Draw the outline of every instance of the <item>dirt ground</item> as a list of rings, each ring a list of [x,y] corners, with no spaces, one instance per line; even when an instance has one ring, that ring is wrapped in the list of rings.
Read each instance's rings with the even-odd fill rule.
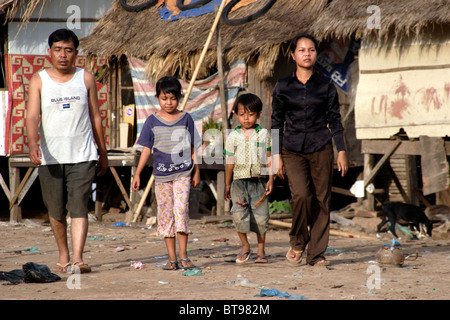
[[[78,279],[68,274],[60,274],[60,281],[45,284],[27,283],[12,285],[5,281],[0,281],[0,296],[2,300],[187,300],[195,301],[210,300],[249,300],[263,302],[274,300],[292,300],[296,297],[314,300],[444,300],[450,299],[450,239],[439,240],[431,238],[419,240],[400,240],[405,255],[419,252],[415,261],[405,261],[404,267],[379,267],[376,261],[376,252],[393,238],[386,233],[382,239],[376,239],[374,234],[366,233],[362,235],[375,239],[351,238],[331,235],[327,256],[332,263],[331,267],[314,267],[306,265],[304,261],[299,265],[292,265],[286,261],[285,256],[288,246],[288,229],[273,226],[267,235],[266,253],[269,259],[268,264],[255,264],[256,250],[256,238],[253,233],[250,237],[254,252],[249,262],[245,264],[237,264],[233,262],[240,249],[238,236],[230,223],[202,223],[201,218],[191,219],[192,233],[189,238],[190,257],[200,270],[200,275],[185,275],[184,270],[170,271],[162,270],[160,266],[167,261],[166,249],[163,241],[156,234],[155,228],[147,229],[144,222],[125,227],[113,226],[117,218],[110,218],[106,215],[102,222],[90,222],[84,259],[93,269],[91,273],[78,275]],[[22,268],[23,263],[31,262],[48,265],[51,269],[57,261],[58,255],[55,242],[49,226],[44,219],[27,219],[21,224],[13,225],[5,221],[0,222],[0,271],[9,271]],[[286,297],[277,297],[260,296],[261,288],[276,289],[292,296]],[[131,266],[136,261],[145,265],[141,270]]]

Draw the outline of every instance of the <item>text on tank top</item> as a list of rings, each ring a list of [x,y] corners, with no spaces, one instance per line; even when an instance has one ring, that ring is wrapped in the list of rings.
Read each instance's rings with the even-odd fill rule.
[[[89,112],[88,91],[84,81],[84,70],[76,67],[76,71],[72,79],[64,83],[60,83],[53,81],[45,69],[39,73],[42,81],[41,100],[41,115],[40,140],[42,155],[42,164],[75,163],[96,160],[98,156],[94,141],[91,122]]]

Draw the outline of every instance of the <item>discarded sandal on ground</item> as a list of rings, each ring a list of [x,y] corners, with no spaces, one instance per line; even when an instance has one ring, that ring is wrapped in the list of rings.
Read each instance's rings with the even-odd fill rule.
[[[267,260],[266,256],[260,256],[258,255],[255,261],[255,263],[268,263],[268,258]]]
[[[171,261],[169,260],[167,264],[162,267],[163,270],[176,270],[178,269],[178,265],[177,261]]]
[[[90,266],[82,262],[78,261],[78,262],[73,263],[70,272],[72,273],[76,273],[78,267],[80,273],[89,273],[92,271]]]
[[[68,263],[64,265],[60,264],[61,263],[56,263],[56,265],[54,269],[52,270],[55,272],[63,273],[67,273],[68,270],[70,265],[72,264]]]
[[[191,260],[189,258],[183,259],[180,258],[179,260],[179,264],[180,268],[185,269],[193,269],[197,267],[191,262]],[[191,263],[190,265],[188,264]]]
[[[239,253],[238,256],[235,261],[236,263],[241,264],[247,262],[249,259],[251,254],[251,250],[249,250],[243,253]]]
[[[288,251],[286,255],[287,260],[291,263],[295,264],[299,264],[302,260],[302,257],[303,251],[299,251],[292,249],[292,246]],[[295,253],[294,254],[294,257],[291,256],[291,252]]]

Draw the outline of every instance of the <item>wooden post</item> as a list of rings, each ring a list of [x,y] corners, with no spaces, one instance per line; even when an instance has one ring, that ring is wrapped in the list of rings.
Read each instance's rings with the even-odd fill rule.
[[[225,141],[226,135],[228,127],[228,116],[226,100],[224,79],[223,62],[222,39],[220,33],[220,22],[217,28],[217,64],[219,79],[219,89],[221,102],[222,124],[222,128],[224,136],[224,143]]]
[[[373,156],[369,154],[364,154],[364,189],[370,184],[389,158],[401,144],[403,142],[399,139],[384,155],[377,163],[373,168]],[[373,194],[368,194],[366,198],[367,198],[365,209],[373,211],[375,208],[375,203]]]
[[[117,104],[116,87],[116,65],[114,61],[111,61],[110,64],[111,73],[110,74],[110,81],[109,79],[110,84],[109,95],[110,97],[109,102],[110,100],[109,109],[109,114],[108,116],[111,121],[110,126],[111,124],[110,133],[110,143],[112,148],[115,148],[117,144],[116,142],[115,133],[116,128],[115,121],[116,114],[115,113],[115,105]]]
[[[217,210],[217,215],[224,215],[225,211],[224,189],[225,183],[225,171],[220,170],[222,171],[218,171],[217,176]]]
[[[223,59],[222,40],[220,30],[220,21],[217,27],[217,64],[219,79],[219,87],[221,103],[222,122],[223,144],[224,148],[226,144],[226,139],[228,131],[228,115],[226,99],[225,90],[223,63]],[[218,192],[217,205],[217,214],[220,215],[230,211],[230,202],[224,200],[225,172],[221,171],[217,174],[217,188]]]
[[[381,169],[384,165],[389,159],[390,157],[395,151],[401,143],[400,139],[397,143],[392,146],[377,163],[375,167],[370,172],[369,171],[367,177],[365,174],[364,179],[364,186],[365,188],[370,184]]]
[[[20,168],[18,167],[11,167],[10,165],[9,169],[10,173],[10,190],[11,194],[14,194],[18,188],[20,183]],[[10,209],[10,223],[14,224],[20,222],[22,218],[21,207],[17,204],[13,204],[13,205]]]
[[[0,185],[1,185],[4,192],[9,202],[11,199],[11,194],[9,188],[6,183],[4,179],[3,178],[2,174],[0,172]]]
[[[408,195],[412,204],[419,206],[420,202],[418,198],[415,194],[414,192],[414,188],[418,186],[417,163],[416,158],[415,156],[405,155],[406,168],[407,176],[407,188],[406,192]]]
[[[366,153],[365,155],[364,153],[364,181],[369,176],[371,171],[372,171],[374,163],[374,155]],[[366,210],[373,211],[375,207],[375,199],[373,194],[367,193],[364,201],[363,202],[363,206]]]

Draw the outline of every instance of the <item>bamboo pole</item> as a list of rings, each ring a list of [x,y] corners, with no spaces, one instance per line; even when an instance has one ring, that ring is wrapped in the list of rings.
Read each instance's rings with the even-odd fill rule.
[[[180,110],[184,110],[192,90],[201,65],[203,61],[211,41],[220,19],[221,14],[226,4],[226,0],[222,0],[221,4],[216,14],[216,16],[204,46],[200,57],[195,69],[184,98],[180,106]],[[138,207],[135,213],[133,218],[133,222],[136,222],[141,210],[142,210],[145,201],[150,191],[152,185],[154,181],[154,175],[152,175],[144,191],[144,193],[140,200]]]
[[[186,105],[188,99],[192,90],[201,65],[203,61],[210,44],[215,31],[219,22],[221,14],[223,10],[226,3],[226,0],[222,0],[221,4],[216,14],[216,16],[208,36],[195,70],[186,93],[185,98],[182,102],[180,109],[183,110]]]
[[[219,89],[221,102],[222,122],[222,127],[224,140],[224,146],[225,144],[226,135],[228,128],[228,115],[226,101],[224,77],[223,64],[223,60],[222,39],[220,33],[220,22],[217,31],[217,64],[219,79]]]

